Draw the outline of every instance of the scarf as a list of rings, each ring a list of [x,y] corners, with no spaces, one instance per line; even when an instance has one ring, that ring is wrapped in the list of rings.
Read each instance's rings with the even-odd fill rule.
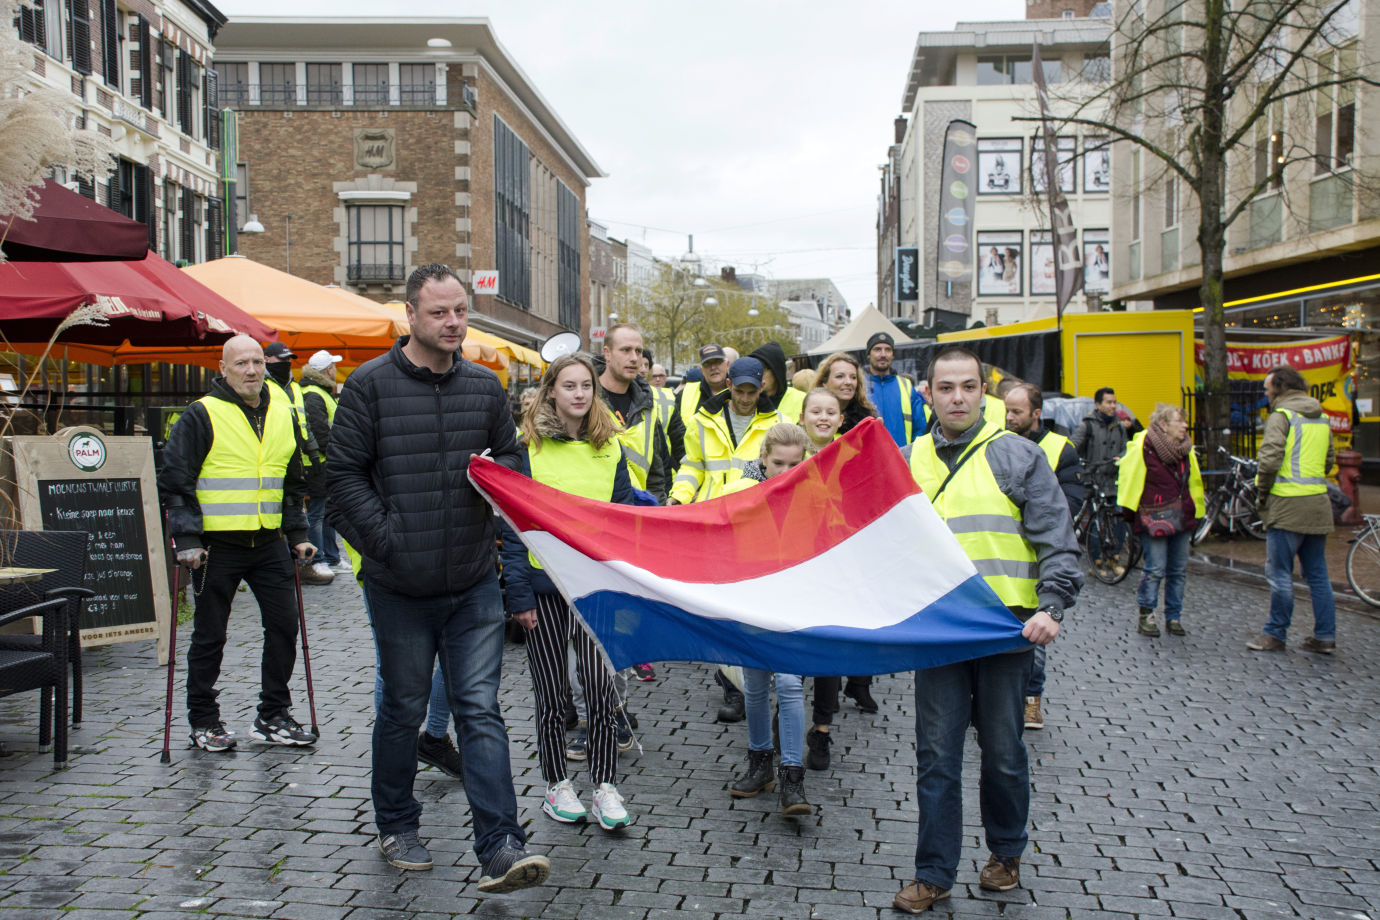
[[[1173,470],[1191,453],[1193,446],[1191,438],[1186,436],[1182,441],[1176,442],[1171,441],[1159,423],[1152,423],[1148,429],[1146,437],[1157,456],[1166,467]]]

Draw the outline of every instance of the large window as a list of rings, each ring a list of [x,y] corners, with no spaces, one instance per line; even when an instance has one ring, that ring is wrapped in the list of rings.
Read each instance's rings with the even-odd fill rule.
[[[1024,143],[1022,138],[996,138],[992,139],[980,139],[977,146],[978,168],[978,195],[1022,194],[1023,179],[1022,158]]]
[[[339,105],[343,102],[341,65],[337,63],[307,63],[306,68],[306,102],[310,105]]]
[[[1337,86],[1320,86],[1316,106],[1315,141],[1315,175],[1322,175],[1349,167],[1354,149],[1355,123],[1355,86],[1349,84]],[[1319,84],[1334,79],[1347,79],[1355,76],[1357,52],[1354,44],[1337,52],[1328,52],[1320,55],[1319,70]]]
[[[387,105],[389,101],[389,66],[385,63],[364,64],[356,63],[353,67],[352,79],[353,83],[353,99],[355,104],[368,105]]]
[[[581,285],[580,274],[580,231],[583,223],[582,212],[578,198],[564,183],[557,181],[558,219],[557,223],[558,237],[558,324],[577,332],[580,328]]]
[[[218,76],[219,91],[223,104],[230,106],[241,106],[249,102],[249,80],[247,63],[217,63],[214,65]]]
[[[1284,113],[1282,100],[1277,100],[1257,123],[1255,141],[1255,170],[1254,177],[1257,185],[1267,185],[1270,190],[1282,189],[1283,183],[1284,146]]]
[[[156,98],[158,111],[164,118],[170,120],[174,117],[175,107],[175,66],[177,50],[173,44],[165,40],[156,42],[157,48],[156,70],[157,76]]]
[[[354,205],[348,209],[348,250],[347,279],[352,282],[388,282],[404,280],[405,269],[403,227],[404,207],[392,205]]]
[[[148,167],[128,160],[119,159],[108,180],[106,206],[128,217],[146,224],[150,248],[157,248],[157,234],[153,211],[153,188]]]
[[[434,64],[401,64],[400,69],[400,104],[405,105],[434,105],[436,101],[436,69]]]
[[[296,65],[292,63],[259,63],[260,102],[264,105],[293,105],[297,103],[296,82]]]
[[[116,0],[101,0],[100,5],[101,52],[102,56],[102,77],[106,84],[113,89],[117,89],[121,86],[120,69],[120,43],[119,16]]]
[[[1030,55],[1006,55],[1004,56],[983,56],[978,58],[977,81],[979,85],[1027,84],[1033,83],[1033,63]],[[1042,61],[1045,79],[1048,84],[1063,82],[1063,70],[1061,60],[1057,59]]]
[[[496,267],[499,272],[499,296],[525,308],[531,307],[531,251],[529,234],[531,199],[530,150],[496,114],[494,120],[495,232]]]
[[[238,163],[236,167],[236,176],[234,206],[234,218],[237,230],[241,230],[250,218],[250,203],[249,170],[246,163]]]

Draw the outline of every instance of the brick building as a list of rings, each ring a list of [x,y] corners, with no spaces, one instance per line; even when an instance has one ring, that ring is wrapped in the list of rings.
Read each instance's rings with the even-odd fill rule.
[[[149,247],[172,261],[200,262],[223,254],[221,199],[218,166],[220,119],[216,107],[215,73],[209,69],[213,40],[226,17],[205,0],[31,0],[14,22],[20,38],[33,47],[32,60],[18,62],[27,68],[26,82],[61,93],[79,129],[96,130],[113,141],[117,159],[110,177],[96,182],[57,170],[55,177],[115,210],[147,225]]]
[[[377,300],[401,299],[406,276],[417,265],[443,261],[469,283],[477,270],[498,270],[498,292],[473,295],[472,322],[478,327],[531,346],[564,329],[587,335],[590,324],[590,251],[584,190],[601,171],[503,47],[486,19],[235,18],[217,39],[215,63],[223,104],[239,115],[235,213],[239,250],[251,258],[320,283],[336,283]],[[243,230],[252,215],[265,230],[251,235]]]

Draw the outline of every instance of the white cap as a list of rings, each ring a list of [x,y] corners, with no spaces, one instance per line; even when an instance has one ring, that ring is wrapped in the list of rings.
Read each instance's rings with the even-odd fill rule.
[[[325,350],[319,350],[312,355],[308,361],[308,367],[319,371],[323,371],[339,363],[343,360],[343,356],[338,355],[334,355]]]

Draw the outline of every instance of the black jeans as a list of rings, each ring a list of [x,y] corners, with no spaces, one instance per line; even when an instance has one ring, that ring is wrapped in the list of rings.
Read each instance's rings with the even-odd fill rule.
[[[216,684],[220,673],[231,606],[241,580],[247,582],[259,605],[263,629],[263,642],[259,715],[265,719],[290,710],[291,700],[288,685],[295,663],[298,623],[292,562],[285,540],[268,541],[254,548],[214,542],[213,537],[208,541],[208,554],[202,570],[190,571],[192,586],[202,586],[195,600],[194,630],[188,655],[187,698],[189,722],[194,729],[220,723]]]
[[[843,678],[836,676],[814,678],[812,725],[830,725],[834,714],[838,713],[840,706],[838,697]],[[847,680],[847,687],[871,687],[872,676],[850,676]]]

